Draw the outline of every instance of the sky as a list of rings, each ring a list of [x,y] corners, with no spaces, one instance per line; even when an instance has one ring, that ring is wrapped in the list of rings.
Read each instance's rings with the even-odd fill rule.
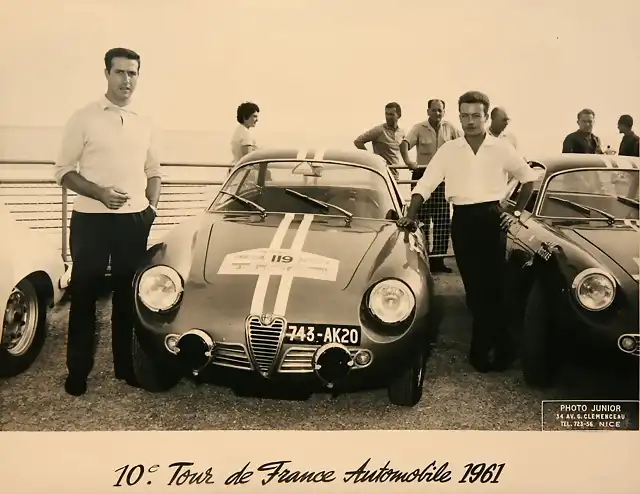
[[[74,111],[105,92],[103,56],[110,47],[123,46],[137,50],[143,60],[135,100],[165,134],[164,154],[178,161],[198,147],[201,158],[217,161],[230,158],[229,139],[235,127],[235,107],[246,99],[257,102],[261,110],[256,134],[262,146],[351,146],[356,135],[383,121],[385,103],[397,100],[404,110],[400,125],[407,129],[425,118],[428,99],[445,99],[448,119],[458,125],[457,96],[473,88],[487,93],[493,104],[506,106],[512,118],[511,127],[526,154],[559,152],[564,135],[576,129],[576,113],[586,106],[596,111],[595,133],[616,150],[620,139],[616,126],[619,115],[630,112],[640,124],[640,71],[637,64],[639,3],[629,0],[495,0],[446,2],[441,6],[426,0],[227,0],[17,0],[0,2],[0,147],[4,158],[11,157],[19,146],[37,154],[32,140],[41,141],[40,152],[49,156],[57,143],[59,129]]]

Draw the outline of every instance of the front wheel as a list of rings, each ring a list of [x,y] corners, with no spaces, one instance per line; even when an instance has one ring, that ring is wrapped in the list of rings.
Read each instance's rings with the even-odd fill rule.
[[[521,347],[520,352],[523,376],[526,383],[534,388],[546,388],[552,386],[560,370],[561,364],[560,358],[561,342],[558,336],[554,334],[555,328],[553,322],[552,309],[544,293],[542,282],[538,279],[534,282],[527,299],[523,320],[520,343]]]
[[[140,342],[139,337],[134,329],[132,340],[132,355],[134,374],[137,381],[141,388],[150,392],[157,393],[167,391],[175,386],[181,379],[181,375],[171,369],[162,366],[153,360]]]
[[[28,279],[23,279],[13,289],[6,302],[3,321],[2,341],[0,341],[0,377],[14,377],[26,371],[34,362],[42,350],[47,334],[47,308],[43,298],[38,292],[34,284]]]
[[[389,384],[388,389],[388,396],[391,403],[397,406],[412,407],[418,404],[422,397],[423,391],[424,378],[426,373],[427,359],[427,348],[421,348],[413,358],[413,363]]]

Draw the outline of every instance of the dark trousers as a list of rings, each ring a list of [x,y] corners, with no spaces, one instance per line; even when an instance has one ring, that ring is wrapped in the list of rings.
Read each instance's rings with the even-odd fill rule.
[[[149,232],[155,218],[154,210],[150,207],[139,213],[89,213],[73,212],[70,223],[70,248],[73,265],[69,289],[71,297],[68,330],[67,357],[67,367],[70,374],[86,378],[93,368],[96,343],[96,303],[110,259],[113,285],[112,310],[112,346],[114,369],[117,377],[132,375],[131,353],[130,349],[133,329],[133,279],[136,270],[146,251]]]
[[[470,354],[471,359],[487,360],[492,349],[500,356],[508,356],[512,350],[512,344],[508,330],[504,294],[504,285],[506,242],[506,235],[500,227],[500,212],[497,202],[460,206],[454,206],[451,228],[452,244],[465,290],[467,305],[472,315],[473,321]]]
[[[423,229],[428,242],[431,221],[433,224],[433,237],[432,248],[429,254],[438,255],[443,255],[447,253],[451,226],[451,212],[450,205],[445,197],[445,185],[443,181],[437,187],[427,201],[424,202],[418,215],[418,219],[423,222]]]

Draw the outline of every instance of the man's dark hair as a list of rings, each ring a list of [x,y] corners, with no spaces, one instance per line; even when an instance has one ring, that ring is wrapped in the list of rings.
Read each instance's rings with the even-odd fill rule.
[[[106,70],[110,72],[112,64],[114,58],[126,58],[130,60],[134,60],[138,62],[138,71],[140,71],[141,60],[139,54],[132,50],[125,48],[117,47],[119,48],[113,48],[107,51],[104,57],[104,61]]]
[[[490,101],[487,95],[479,91],[468,91],[459,97],[458,101],[458,105],[459,111],[462,104],[473,104],[482,103],[484,110],[484,112],[487,116],[489,113]]]
[[[252,102],[244,102],[237,107],[237,119],[238,123],[243,124],[252,114],[260,111],[258,105]]]
[[[618,124],[620,125],[627,126],[630,130],[633,126],[634,121],[632,116],[627,114],[621,115],[618,121]]]
[[[582,115],[592,115],[595,119],[595,113],[592,109],[588,108],[583,108],[577,115],[577,119],[579,120]]]
[[[385,109],[395,109],[398,115],[398,117],[401,117],[402,112],[400,104],[396,102],[390,102],[385,105]]]
[[[446,107],[445,101],[440,99],[430,99],[428,102],[428,109],[431,109],[432,104],[436,102],[441,102],[444,110]]]

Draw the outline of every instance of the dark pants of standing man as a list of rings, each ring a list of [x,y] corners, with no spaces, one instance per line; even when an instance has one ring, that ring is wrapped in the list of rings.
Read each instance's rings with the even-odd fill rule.
[[[451,228],[452,244],[466,294],[467,305],[472,315],[473,320],[471,345],[469,355],[471,363],[479,370],[489,370],[491,349],[495,352],[495,365],[507,365],[512,357],[512,344],[507,326],[504,302],[504,279],[506,236],[500,226],[501,219],[497,201],[470,205],[454,206]]]
[[[67,353],[67,366],[69,374],[79,379],[86,379],[93,368],[96,342],[96,302],[110,258],[113,284],[112,311],[112,346],[114,369],[117,379],[133,379],[133,370],[131,360],[131,342],[133,334],[133,293],[132,280],[146,250],[150,229],[155,217],[153,209],[149,207],[143,211],[135,213],[89,213],[73,212],[70,223],[70,247],[73,264],[69,289],[71,293]]]

